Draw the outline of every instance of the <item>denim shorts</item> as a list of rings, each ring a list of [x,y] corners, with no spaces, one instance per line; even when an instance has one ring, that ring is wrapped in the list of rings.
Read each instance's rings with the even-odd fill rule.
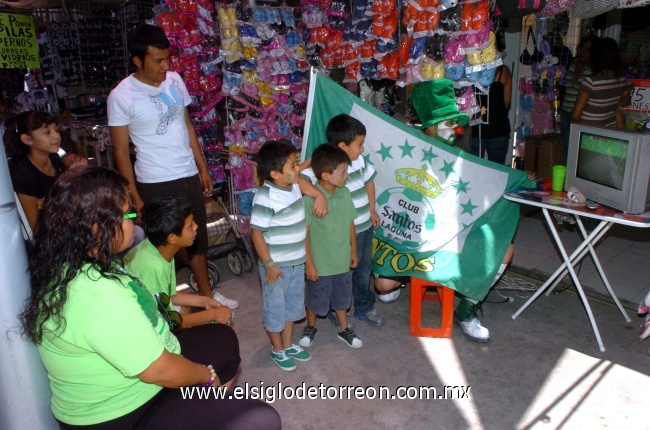
[[[314,313],[320,316],[324,316],[329,312],[330,308],[334,310],[346,310],[350,307],[352,291],[352,270],[342,274],[327,276],[320,276],[318,280],[314,282],[307,280],[306,283],[305,306]]]
[[[258,263],[258,269],[262,285],[263,301],[263,322],[266,330],[274,333],[284,331],[286,321],[296,321],[305,317],[305,287],[304,264],[292,266],[281,266],[280,269],[284,275],[284,278],[278,277],[275,283],[270,284],[266,282],[264,266]]]

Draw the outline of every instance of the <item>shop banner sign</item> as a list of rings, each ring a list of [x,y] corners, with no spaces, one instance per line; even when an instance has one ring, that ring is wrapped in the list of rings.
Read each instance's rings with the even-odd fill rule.
[[[23,15],[0,13],[0,68],[40,68],[39,57],[39,53],[34,22],[32,17]]]
[[[376,193],[376,212],[380,219],[380,226],[374,231],[372,255],[374,272],[386,276],[413,276],[437,282],[454,289],[465,295],[481,299],[494,278],[515,231],[518,222],[519,208],[517,204],[504,199],[502,194],[527,182],[527,175],[523,172],[479,158],[429,137],[422,132],[398,121],[366,103],[326,77],[314,72],[311,77],[302,158],[307,159],[318,145],[327,141],[325,131],[328,121],[334,116],[344,113],[359,119],[365,126],[367,131],[363,155],[367,164],[372,165],[377,172],[374,180]]]

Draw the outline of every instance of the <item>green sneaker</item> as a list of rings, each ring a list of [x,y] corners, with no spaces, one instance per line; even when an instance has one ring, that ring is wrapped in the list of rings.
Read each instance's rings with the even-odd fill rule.
[[[285,351],[276,352],[271,349],[270,356],[273,361],[284,371],[292,371],[296,369],[296,366],[294,361],[286,355]]]
[[[299,345],[293,344],[290,348],[286,348],[284,351],[287,356],[295,360],[303,362],[309,361],[311,359],[311,355],[308,351],[303,349]]]

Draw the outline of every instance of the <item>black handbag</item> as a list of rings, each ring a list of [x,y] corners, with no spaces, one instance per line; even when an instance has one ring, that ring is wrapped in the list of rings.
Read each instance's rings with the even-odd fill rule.
[[[529,66],[534,64],[540,62],[543,57],[542,53],[539,52],[537,46],[534,34],[533,33],[532,27],[529,27],[525,49],[520,56],[520,62],[521,64]],[[532,38],[534,50],[532,55],[528,50],[528,45],[531,38]]]
[[[546,6],[546,0],[496,0],[496,6],[502,17],[509,19],[520,18],[541,11]]]

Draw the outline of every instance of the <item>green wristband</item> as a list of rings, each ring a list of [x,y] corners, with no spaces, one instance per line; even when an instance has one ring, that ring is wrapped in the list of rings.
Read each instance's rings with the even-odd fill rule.
[[[225,324],[225,325],[230,326],[231,322],[232,323],[234,316],[234,312],[231,311],[231,315],[229,319]],[[219,324],[219,322],[212,319],[211,324]]]

